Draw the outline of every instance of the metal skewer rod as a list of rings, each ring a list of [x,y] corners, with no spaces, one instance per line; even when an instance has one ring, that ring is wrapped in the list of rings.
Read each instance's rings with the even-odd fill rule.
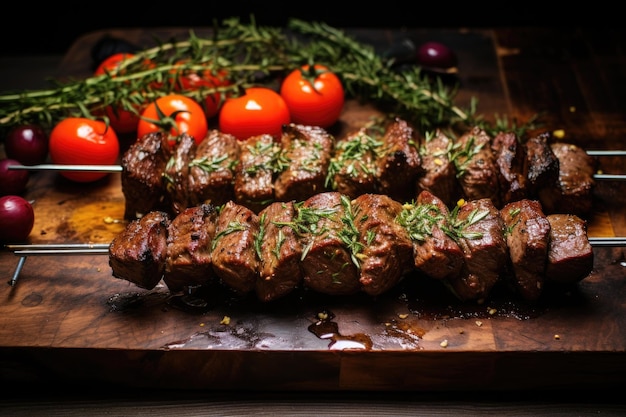
[[[585,152],[590,156],[626,156],[626,150],[589,150]]]
[[[8,244],[4,247],[11,250],[38,249],[108,249],[111,243],[72,243],[64,244],[50,243],[48,244]]]
[[[53,255],[89,255],[108,254],[108,251],[110,244],[94,244],[88,243],[86,244],[40,244],[6,245],[7,248],[13,251],[16,256],[30,256]]]
[[[626,246],[626,237],[589,237],[588,239],[590,244],[594,247],[621,247]]]
[[[124,168],[120,165],[75,165],[53,164],[41,164],[37,165],[9,165],[8,170],[24,170],[47,171],[77,171],[100,172],[114,173],[115,172],[121,172]]]
[[[37,256],[58,255],[56,256],[64,255],[68,256],[81,255],[97,255],[108,254],[108,249],[100,248],[102,249],[26,249],[13,251],[16,256]]]
[[[594,179],[599,180],[609,180],[622,181],[626,181],[626,175],[620,174],[594,174]]]
[[[123,171],[123,167],[119,165],[74,165],[41,164],[37,165],[28,166],[20,165],[10,165],[6,168],[10,170],[57,171],[76,171],[97,172],[114,173]],[[601,180],[626,181],[626,175],[620,174],[594,174],[594,179]],[[626,156],[626,151],[605,151],[614,154],[618,153],[622,155]],[[606,152],[604,151],[588,151],[591,152]]]
[[[110,244],[91,244],[15,244],[5,245],[6,248],[12,250],[16,256],[19,256],[19,260],[15,270],[8,284],[13,287],[15,285],[28,256],[50,256],[54,255],[58,256],[95,255],[105,255],[109,253],[109,248]],[[626,237],[589,237],[588,240],[593,247],[622,247],[626,246]]]
[[[18,263],[14,272],[9,282],[7,283],[12,287],[14,287],[20,274],[22,270],[26,260],[26,256],[23,256],[19,258]]]
[[[12,250],[15,255],[20,257],[35,255],[35,256],[50,255],[81,255],[104,254],[108,254],[110,245],[105,243],[95,244],[56,244],[13,244],[5,245],[5,248]],[[617,247],[626,246],[626,237],[589,237],[588,239],[590,244],[595,247]]]

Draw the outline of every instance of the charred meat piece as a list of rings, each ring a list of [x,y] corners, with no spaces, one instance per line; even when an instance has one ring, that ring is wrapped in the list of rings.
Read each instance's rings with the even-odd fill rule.
[[[597,169],[597,162],[595,158],[590,156],[581,148],[572,144],[558,142],[550,145],[559,162],[558,186],[548,189],[546,193],[541,195],[541,202],[548,214],[561,213],[573,214],[586,219],[592,212],[593,192],[595,185],[594,175]]]
[[[379,138],[382,132],[378,126],[368,126],[350,134],[336,142],[334,151],[329,168],[326,184],[327,189],[338,192],[350,198],[354,198],[362,194],[376,192],[377,186],[376,172],[377,174],[376,158],[382,144]]]
[[[458,178],[466,200],[477,200],[485,198],[490,198],[496,207],[500,207],[498,171],[494,155],[491,149],[491,139],[487,133],[483,130],[475,127],[459,138],[456,144],[455,155],[454,159],[456,166]]]
[[[528,195],[528,163],[525,149],[519,140],[516,134],[512,132],[500,132],[494,138],[491,146],[495,157],[498,175],[501,204],[504,204],[526,198]]]
[[[194,138],[186,133],[184,133],[177,137],[172,154],[165,168],[163,175],[165,185],[165,189],[172,206],[171,212],[176,216],[191,205],[189,203],[188,192],[189,162],[193,159],[197,145]]]
[[[587,277],[593,269],[594,254],[587,235],[587,226],[586,221],[575,215],[569,214],[549,214],[547,218],[551,227],[546,276],[546,281],[558,284],[573,284]]]
[[[464,255],[457,242],[445,232],[448,227],[449,211],[443,201],[429,191],[421,191],[414,205],[404,209],[400,217],[401,222],[409,234],[413,245],[413,264],[417,270],[429,277],[437,279],[444,279],[451,276],[459,275],[464,262]]]
[[[334,144],[334,139],[324,128],[290,124],[284,126],[281,138],[282,158],[287,166],[278,175],[274,183],[274,193],[277,201],[302,201],[319,192],[325,191],[325,183],[330,162],[331,154]]]
[[[253,211],[242,205],[230,201],[221,207],[215,230],[211,254],[211,259],[215,272],[224,284],[240,295],[244,295],[255,290],[258,273],[258,259],[255,247],[255,240],[259,232],[259,218]]]
[[[396,201],[405,202],[414,198],[414,191],[412,187],[421,171],[421,162],[419,152],[419,138],[413,128],[405,121],[401,119],[396,119],[387,126],[385,133],[381,138],[382,144],[377,156],[377,167],[378,193],[387,195]]]
[[[541,201],[541,195],[544,190],[558,187],[559,166],[559,162],[550,145],[551,137],[549,131],[530,138],[525,143],[528,166],[528,184],[529,188],[528,193],[529,198],[538,199]]]
[[[301,261],[301,266],[303,274],[303,283],[309,288],[320,293],[332,295],[342,295],[353,294],[360,290],[359,273],[350,248],[348,244],[356,240],[358,231],[346,228],[346,216],[350,215],[350,200],[346,197],[337,192],[324,192],[311,197],[298,206],[296,221],[304,231],[303,236],[303,255]]]
[[[405,274],[412,270],[413,245],[407,231],[396,220],[403,208],[402,204],[383,194],[363,194],[352,201],[353,220],[346,227],[355,227],[358,232],[358,241],[359,247],[358,254],[361,289],[369,295],[379,295],[389,290],[399,282]]]
[[[451,153],[453,146],[453,140],[440,131],[438,131],[433,135],[427,135],[420,147],[421,161],[421,166],[422,172],[416,182],[416,195],[419,195],[423,191],[428,191],[439,198],[448,208],[453,207],[463,194],[459,183],[457,179],[457,172],[456,167],[451,158]]]
[[[122,232],[113,239],[109,248],[109,263],[114,277],[126,280],[141,288],[150,290],[154,288],[163,277],[165,270],[165,264],[167,253],[167,236],[170,219],[168,213],[157,211],[152,211],[140,218],[131,221]]]
[[[235,168],[239,161],[239,146],[235,136],[212,129],[197,147],[194,157],[189,164],[188,195],[190,207],[205,203],[209,203],[215,206],[220,206],[234,199],[234,186]]]
[[[166,166],[172,155],[168,135],[161,132],[156,132],[145,135],[132,144],[122,157],[121,162],[122,170],[121,179],[122,191],[125,198],[125,219],[132,220],[140,217],[154,210],[164,211],[170,213],[171,205],[164,186],[163,176]]]
[[[240,143],[240,162],[235,173],[234,191],[236,202],[244,205],[257,213],[274,200],[274,178],[279,168],[280,155],[281,151],[280,144],[275,142],[273,137],[267,134],[251,137]]]
[[[171,292],[177,292],[189,287],[204,285],[214,281],[216,277],[211,260],[211,252],[218,213],[216,207],[206,204],[185,209],[171,221],[168,230],[166,263],[164,281]]]
[[[293,202],[274,202],[259,213],[260,231],[258,238],[260,242],[259,276],[257,280],[256,291],[258,298],[265,302],[279,298],[289,293],[301,284],[302,274],[300,267],[300,259],[302,255],[302,246],[298,234],[297,226],[294,222],[296,210]]]
[[[539,202],[535,200],[522,199],[505,205],[500,212],[506,228],[506,239],[509,255],[512,288],[526,301],[536,301],[541,295],[543,290],[550,238],[550,224]]]
[[[459,245],[464,253],[465,262],[460,275],[448,277],[447,282],[455,294],[462,300],[474,300],[480,302],[487,298],[491,290],[505,270],[508,259],[507,245],[504,236],[504,221],[491,199],[486,198],[467,202],[451,213],[451,220],[457,236]]]

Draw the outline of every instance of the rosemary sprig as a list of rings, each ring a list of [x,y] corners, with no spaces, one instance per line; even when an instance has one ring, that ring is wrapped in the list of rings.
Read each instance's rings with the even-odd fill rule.
[[[350,199],[346,195],[341,195],[341,203],[343,207],[344,214],[341,218],[343,226],[339,231],[338,236],[342,243],[348,250],[353,263],[358,269],[360,266],[360,261],[359,259],[364,246],[359,240],[360,233],[355,223],[355,219],[358,213],[356,213],[352,206]]]
[[[467,239],[478,239],[482,238],[483,234],[479,232],[470,232],[466,230],[468,228],[486,218],[489,214],[488,210],[479,211],[477,208],[472,210],[465,219],[459,219],[458,216],[460,209],[465,204],[465,200],[459,200],[454,208],[450,213],[448,217],[448,224],[443,228],[444,232],[457,241],[462,238]]]
[[[212,244],[212,250],[214,250],[217,245],[218,241],[223,237],[232,233],[241,231],[245,231],[249,229],[249,226],[242,223],[238,221],[231,221],[224,229],[217,233],[213,239]]]
[[[422,242],[432,235],[433,226],[437,225],[441,225],[448,219],[435,204],[422,204],[408,203],[403,206],[403,209],[395,220],[406,230],[413,241]]]
[[[321,23],[310,23],[295,19],[291,20],[286,29],[258,26],[252,17],[250,24],[242,24],[238,18],[229,18],[217,26],[209,39],[199,38],[191,31],[188,40],[164,42],[152,48],[141,51],[116,72],[78,80],[54,81],[51,88],[44,90],[11,92],[0,96],[0,129],[6,129],[19,124],[34,122],[49,128],[64,117],[75,116],[97,118],[105,107],[112,106],[135,112],[138,105],[176,91],[178,74],[185,71],[226,71],[232,83],[228,85],[181,92],[199,101],[208,94],[237,95],[246,87],[263,84],[270,86],[275,85],[282,75],[304,63],[314,62],[326,65],[342,79],[348,96],[372,102],[414,123],[417,129],[424,130],[461,123],[471,125],[474,121],[475,105],[465,110],[455,106],[456,88],[448,88],[439,80],[433,81],[422,73],[419,67],[410,68],[400,72],[392,67],[392,61],[377,55],[371,46],[358,42],[340,30]],[[144,65],[147,59],[152,63],[148,66]]]
[[[335,190],[338,188],[335,179],[336,175],[342,172],[348,176],[355,177],[364,176],[371,177],[375,175],[376,167],[374,162],[380,153],[383,143],[371,134],[372,129],[362,129],[354,135],[335,143],[335,153],[330,162],[328,172],[325,181],[325,186]]]

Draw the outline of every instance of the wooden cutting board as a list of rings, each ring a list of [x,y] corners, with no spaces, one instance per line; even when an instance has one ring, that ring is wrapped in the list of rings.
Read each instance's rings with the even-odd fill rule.
[[[349,297],[328,297],[302,290],[265,305],[254,299],[237,299],[218,285],[184,297],[170,295],[163,284],[148,292],[112,276],[106,255],[28,257],[16,286],[5,286],[0,295],[0,379],[16,384],[110,384],[120,387],[281,390],[422,390],[426,391],[547,389],[578,388],[605,389],[626,382],[626,265],[623,248],[596,248],[593,273],[571,290],[550,293],[535,305],[524,304],[506,291],[495,291],[493,298],[484,304],[460,303],[438,284],[411,275],[390,292],[375,298],[362,294]],[[435,39],[450,44],[459,55],[460,104],[478,96],[482,114],[508,114],[522,119],[545,109],[549,111],[547,120],[587,149],[619,149],[626,123],[601,104],[597,73],[583,86],[574,82],[591,71],[576,60],[567,63],[540,50],[542,31],[523,34],[505,30],[353,30],[354,35],[383,49],[406,36],[421,41]],[[33,173],[26,197],[33,200],[37,220],[30,238],[31,243],[107,243],[124,228],[124,204],[119,174],[113,174],[94,184],[71,183],[54,172]],[[78,39],[63,61],[60,73],[75,76],[89,75],[91,47],[106,33],[145,46],[156,36],[162,39],[187,32],[185,28],[98,31]],[[623,184],[600,183],[596,192],[595,213],[589,224],[589,236],[626,236]],[[343,129],[348,130],[363,123],[374,110],[372,106],[349,102],[342,117]],[[19,259],[5,249],[0,254],[0,273],[8,282]],[[624,173],[626,166],[619,158],[608,158],[601,163],[606,173]],[[555,47],[568,48],[563,38]]]

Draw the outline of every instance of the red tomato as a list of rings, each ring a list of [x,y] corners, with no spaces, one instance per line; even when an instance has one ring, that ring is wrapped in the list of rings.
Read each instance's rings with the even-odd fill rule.
[[[262,87],[247,88],[243,96],[229,98],[225,101],[219,114],[219,128],[222,132],[231,134],[240,140],[244,140],[250,137],[262,134],[269,134],[277,138],[282,134],[282,126],[291,122],[289,110],[284,100],[278,93],[271,89]]]
[[[118,138],[114,130],[101,121],[78,117],[72,117],[61,120],[52,130],[49,137],[49,153],[53,164],[72,165],[110,165],[116,162],[120,149]],[[102,178],[109,173],[102,172],[60,171],[61,175],[76,182],[91,182]]]
[[[327,128],[336,123],[340,116],[344,105],[344,88],[339,78],[325,66],[319,65],[310,66],[306,65],[291,72],[282,82],[280,92],[290,111],[292,122],[302,124]]]
[[[106,106],[104,114],[110,119],[110,125],[114,128],[116,132],[122,134],[135,132],[137,129],[139,118],[138,114],[141,110],[140,106],[137,109],[137,113],[132,112],[119,107],[116,109],[110,106]],[[119,67],[126,59],[134,57],[134,54],[126,53],[116,53],[104,60],[98,67],[94,73],[96,76],[105,74],[107,72],[113,74],[117,72]],[[124,73],[123,69],[120,73]]]
[[[117,72],[119,67],[126,59],[134,57],[134,54],[128,53],[117,53],[110,56],[100,63],[96,69],[93,75],[104,75],[107,71],[113,73]]]
[[[200,143],[205,137],[208,132],[208,121],[203,109],[195,100],[180,94],[171,94],[158,98],[147,106],[142,113],[138,126],[137,133],[138,138],[150,133],[160,131],[169,131],[172,136],[176,137],[183,133],[187,133],[195,139],[196,143]]]
[[[182,71],[177,79],[174,87],[174,91],[185,91],[198,90],[204,88],[212,88],[229,85],[231,84],[227,77],[227,70],[221,70],[214,74],[210,70],[200,72],[186,71]],[[217,115],[222,101],[222,97],[220,93],[207,94],[203,103],[205,115],[209,119]]]

